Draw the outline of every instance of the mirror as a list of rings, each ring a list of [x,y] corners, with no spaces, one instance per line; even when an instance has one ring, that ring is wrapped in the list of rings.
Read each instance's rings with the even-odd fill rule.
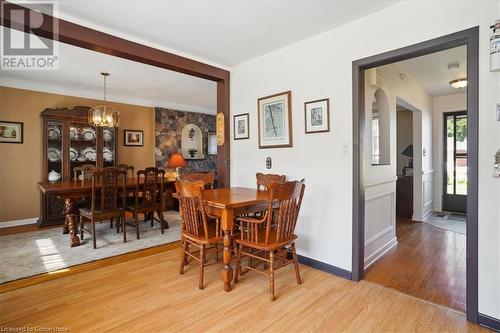
[[[386,165],[390,164],[390,115],[388,101],[386,96],[382,89],[376,89],[372,102],[371,125],[371,138],[372,142],[371,147],[371,151],[372,165]]]

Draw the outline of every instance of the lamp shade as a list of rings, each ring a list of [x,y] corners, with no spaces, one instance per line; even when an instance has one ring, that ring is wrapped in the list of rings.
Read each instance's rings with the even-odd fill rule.
[[[169,168],[173,168],[182,167],[186,166],[186,162],[182,155],[178,153],[174,153],[170,158],[167,165]]]
[[[411,144],[407,146],[401,153],[401,155],[405,156],[406,157],[413,158],[413,145]]]

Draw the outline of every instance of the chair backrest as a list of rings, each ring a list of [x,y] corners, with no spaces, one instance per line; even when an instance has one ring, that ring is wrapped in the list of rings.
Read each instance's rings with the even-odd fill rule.
[[[204,187],[207,189],[212,189],[214,188],[215,180],[215,173],[213,172],[194,172],[190,173],[183,173],[180,175],[180,179],[192,182],[201,181],[204,183]]]
[[[269,203],[265,218],[265,238],[259,237],[260,226],[254,223],[242,221],[241,230],[241,238],[247,241],[257,243],[263,243],[267,245],[273,242],[280,243],[293,239],[294,232],[305,188],[304,180],[299,181],[291,181],[280,184],[276,182],[271,182],[268,184],[269,198]]]
[[[257,189],[260,190],[268,190],[268,184],[271,182],[276,182],[280,184],[283,184],[286,180],[286,175],[270,174],[257,173],[256,176]]]
[[[129,165],[125,164],[120,164],[116,165],[116,168],[127,171],[127,176],[133,177],[134,175],[134,170],[135,170],[134,166]],[[130,171],[130,175],[129,173]]]
[[[126,183],[127,174],[125,170],[120,170],[114,167],[110,167],[96,170],[92,173],[92,199],[91,208],[93,215],[98,208],[101,213],[116,211],[119,208],[125,209]],[[122,200],[120,208],[118,202],[120,197],[120,191]],[[98,200],[100,203],[99,207],[97,207]]]
[[[92,164],[83,164],[82,166],[76,167],[73,168],[74,178],[75,181],[79,180],[79,176],[81,175],[81,180],[83,181],[92,179],[92,173],[99,168]]]
[[[205,183],[202,181],[198,181],[192,182],[184,180],[178,180],[175,185],[179,200],[179,208],[183,223],[182,228],[183,232],[192,237],[208,239],[208,224],[207,215],[203,199],[204,187]]]
[[[150,207],[157,206],[163,195],[164,184],[165,174],[165,170],[154,167],[149,167],[145,169],[137,171],[137,177],[136,194],[141,193],[142,203],[141,201],[142,207]],[[138,202],[138,195],[136,195],[136,206]]]

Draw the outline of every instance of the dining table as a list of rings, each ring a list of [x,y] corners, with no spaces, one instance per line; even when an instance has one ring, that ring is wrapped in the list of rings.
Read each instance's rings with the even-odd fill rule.
[[[56,196],[64,201],[64,206],[63,213],[65,218],[62,230],[64,234],[69,234],[70,243],[71,247],[80,246],[80,239],[78,235],[78,227],[76,218],[79,213],[77,210],[77,202],[86,197],[91,197],[92,191],[92,180],[66,180],[68,181],[48,182],[39,182],[38,187],[44,194]],[[137,177],[127,177],[125,186],[125,190],[128,194],[136,192],[137,186]],[[168,228],[168,223],[164,218],[162,212],[163,208],[157,212],[158,218],[161,224],[162,228]],[[168,188],[167,184],[171,183],[175,183],[175,180],[165,179],[164,184],[164,189]],[[143,178],[141,178],[138,185],[141,186],[143,182]],[[167,193],[164,190],[164,195]]]
[[[269,200],[268,192],[256,189],[257,188],[231,187],[229,188],[221,188],[206,190],[204,191],[203,198],[207,212],[220,218],[220,223],[223,234],[223,267],[220,274],[224,287],[224,291],[228,292],[231,291],[231,282],[233,278],[233,269],[231,265],[232,255],[232,249],[231,251],[233,225],[235,217],[248,214],[268,210]],[[174,193],[174,197],[179,196]]]

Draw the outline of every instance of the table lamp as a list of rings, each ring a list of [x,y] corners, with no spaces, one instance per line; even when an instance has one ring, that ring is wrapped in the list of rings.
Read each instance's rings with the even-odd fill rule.
[[[185,167],[187,163],[186,162],[182,155],[179,153],[173,153],[168,162],[167,167],[176,169],[176,178],[179,179],[179,170],[181,167]]]

